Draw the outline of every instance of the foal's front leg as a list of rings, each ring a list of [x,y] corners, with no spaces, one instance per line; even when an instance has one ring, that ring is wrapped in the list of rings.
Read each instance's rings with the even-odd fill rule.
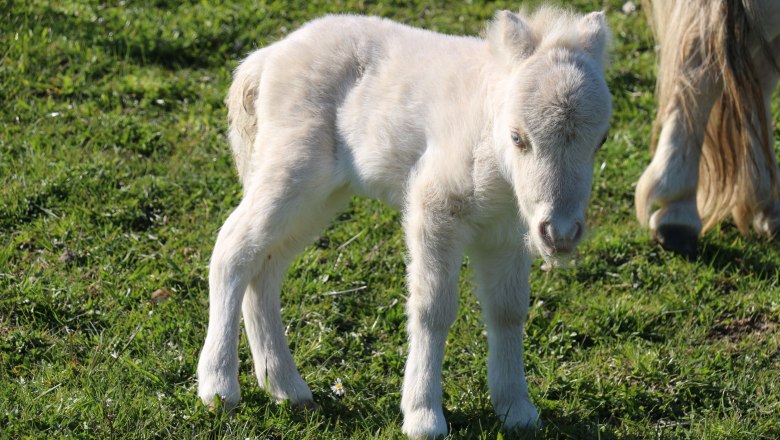
[[[447,425],[443,414],[441,377],[446,338],[457,311],[457,283],[460,264],[462,260],[462,250],[455,230],[457,226],[449,210],[436,208],[446,206],[446,202],[426,200],[425,190],[412,193],[405,223],[410,260],[408,270],[409,299],[407,304],[409,345],[409,354],[406,366],[402,391],[401,408],[404,415],[403,432],[411,438],[430,438],[447,435]]]
[[[488,384],[494,410],[506,428],[531,428],[539,426],[538,411],[530,401],[524,366],[523,334],[529,306],[529,275],[531,258],[520,243],[513,247],[498,246],[478,248],[470,252],[472,266],[475,271],[478,295],[481,303],[483,316],[487,327],[489,353],[488,358]]]

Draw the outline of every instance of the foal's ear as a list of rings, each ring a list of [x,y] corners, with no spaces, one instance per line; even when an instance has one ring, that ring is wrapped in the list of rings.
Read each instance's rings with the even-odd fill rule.
[[[490,45],[494,52],[505,57],[508,62],[512,63],[521,61],[530,56],[534,51],[536,47],[535,39],[532,31],[529,25],[518,15],[506,10],[497,12],[494,20],[487,30],[487,38]]]
[[[578,28],[583,49],[604,66],[606,59],[606,50],[609,39],[609,31],[606,22],[604,11],[590,13],[582,17],[578,24]]]

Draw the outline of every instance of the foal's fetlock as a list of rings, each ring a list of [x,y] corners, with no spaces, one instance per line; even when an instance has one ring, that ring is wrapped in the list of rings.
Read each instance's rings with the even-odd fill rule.
[[[411,439],[431,440],[446,437],[448,430],[445,418],[441,408],[436,409],[432,408],[418,408],[410,411],[404,411],[404,420],[402,430],[405,435]]]
[[[277,378],[265,377],[258,375],[259,385],[278,403],[289,401],[292,407],[311,410],[320,408],[314,401],[313,395],[309,387],[296,371],[294,378]]]
[[[199,372],[198,377],[199,384],[198,385],[197,395],[210,410],[221,410],[230,411],[236,407],[240,399],[240,389],[237,378],[228,378],[227,376],[216,373],[203,373]]]
[[[197,379],[198,385],[197,394],[206,406],[212,409],[222,408],[228,410],[233,409],[238,403],[240,399],[240,387],[238,379],[238,363],[236,359],[220,350],[218,345],[213,343],[213,339],[208,338],[200,357],[197,369]],[[214,402],[216,398],[218,403]]]

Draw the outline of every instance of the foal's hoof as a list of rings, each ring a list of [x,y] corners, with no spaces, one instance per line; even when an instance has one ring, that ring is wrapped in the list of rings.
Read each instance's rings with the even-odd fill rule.
[[[695,259],[697,254],[697,249],[698,233],[693,229],[686,226],[669,224],[671,225],[661,225],[654,231],[653,238],[665,249],[691,260]]]
[[[208,402],[205,402],[209,411],[217,413],[230,413],[237,407],[237,402],[228,401],[224,398],[215,393],[212,400]]]
[[[497,415],[502,421],[506,430],[510,431],[514,431],[534,429],[541,429],[541,422],[537,408],[533,405],[528,397],[524,396],[516,399],[509,405],[504,408],[498,407],[494,408]]]
[[[319,411],[321,406],[312,400],[304,400],[299,402],[292,404],[293,408],[300,410],[309,411]]]

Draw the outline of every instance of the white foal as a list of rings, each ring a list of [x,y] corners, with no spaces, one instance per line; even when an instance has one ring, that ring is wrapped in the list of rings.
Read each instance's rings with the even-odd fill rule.
[[[640,179],[636,191],[636,209],[640,222],[650,227],[655,238],[666,248],[690,257],[695,256],[697,236],[730,212],[742,233],[747,233],[751,223],[759,234],[772,238],[780,229],[780,175],[773,150],[770,100],[778,81],[780,54],[780,4],[775,0],[701,0],[692,1],[649,0],[648,10],[660,48],[657,91],[659,103],[655,129],[657,136],[653,160]]]
[[[217,396],[231,407],[239,401],[237,342],[242,311],[259,383],[273,398],[313,406],[313,394],[297,371],[287,344],[280,315],[280,287],[289,262],[355,194],[371,196],[403,209],[408,252],[408,319],[409,353],[402,392],[403,432],[420,439],[448,433],[442,409],[441,377],[446,335],[457,313],[457,281],[463,253],[468,251],[474,264],[489,343],[488,379],[494,410],[508,428],[538,426],[538,413],[529,398],[523,364],[523,327],[528,310],[530,261],[538,254],[550,262],[572,252],[583,236],[595,153],[606,137],[612,102],[603,75],[608,32],[602,12],[582,16],[544,7],[529,17],[501,11],[489,27],[486,40],[443,35],[404,26],[384,19],[334,15],[311,22],[278,43],[252,53],[238,68],[228,96],[231,143],[245,195],[220,231],[211,261],[209,326],[198,368],[198,395],[208,404]]]

